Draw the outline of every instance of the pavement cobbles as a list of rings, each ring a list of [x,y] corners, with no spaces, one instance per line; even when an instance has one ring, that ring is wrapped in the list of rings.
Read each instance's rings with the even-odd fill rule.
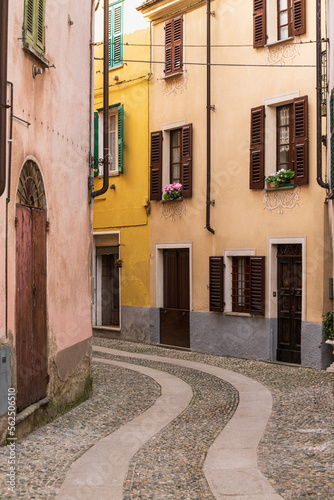
[[[17,443],[16,448],[16,485],[15,494],[10,494],[7,487],[8,453],[6,447],[0,448],[0,499],[36,499],[41,500],[55,498],[72,463],[102,438],[119,428],[154,404],[160,394],[160,386],[151,378],[134,371],[106,365],[94,364],[93,371],[93,397],[59,418],[39,429]]]
[[[94,339],[95,345],[131,352],[195,361],[231,370],[254,379],[270,389],[273,399],[273,411],[266,430],[258,449],[258,461],[260,469],[276,491],[286,500],[315,499],[327,500],[334,498],[334,477],[333,374],[317,370],[200,354],[120,341]],[[17,484],[15,496],[7,495],[6,479],[7,453],[5,447],[0,449],[0,498],[50,499],[55,497],[71,464],[95,443],[153,405],[161,393],[159,385],[150,378],[132,370],[95,363],[94,368],[94,393],[93,398],[17,443]],[[164,367],[191,385],[194,396],[188,408],[164,429],[146,443],[131,460],[124,488],[124,499],[160,500],[165,498],[182,499],[213,499],[202,472],[206,449],[233,413],[237,404],[237,393],[231,385],[195,370],[165,365],[166,359],[162,359]],[[151,361],[140,361],[127,358],[127,362],[142,363],[153,368],[163,364]],[[203,427],[208,427],[208,436],[203,434]],[[145,487],[146,481],[150,481],[150,492]],[[183,467],[188,460],[192,467]]]
[[[258,449],[258,460],[259,468],[276,491],[287,500],[309,499],[333,500],[334,496],[334,424],[333,374],[323,371],[300,367],[231,358],[226,358],[191,352],[167,349],[126,342],[96,339],[96,345],[133,352],[174,358],[191,360],[225,368],[247,376],[261,383],[271,391],[273,399],[273,410],[265,433]]]

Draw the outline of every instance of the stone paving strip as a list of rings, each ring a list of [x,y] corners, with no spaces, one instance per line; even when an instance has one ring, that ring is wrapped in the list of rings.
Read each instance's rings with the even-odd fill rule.
[[[159,356],[130,353],[122,353],[124,357],[140,363],[144,360],[152,366],[170,370],[169,365],[195,370],[197,377],[203,379],[208,374],[229,383],[239,392],[239,403],[232,417],[218,436],[217,422],[222,419],[218,412],[205,413],[205,419],[201,419],[200,414],[201,409],[190,409],[184,417],[177,419],[158,436],[146,444],[130,466],[130,472],[124,500],[135,498],[147,499],[152,498],[213,498],[225,500],[232,498],[266,500],[278,500],[282,498],[276,492],[257,468],[257,447],[265,429],[271,413],[272,401],[270,392],[262,385],[242,375],[214,366],[209,366],[193,361],[170,359],[164,367]],[[200,441],[211,443],[204,464],[204,474],[212,491],[213,497],[199,488],[193,491],[188,487],[190,478],[186,474],[187,464],[191,475],[200,467],[193,455]],[[93,351],[98,352],[103,356],[110,355],[119,357],[119,351],[96,346]],[[200,404],[205,412],[212,398],[218,398],[218,393],[213,393],[205,387],[210,396],[206,402],[201,399]],[[182,467],[178,467],[176,456],[182,452],[182,439],[186,435],[185,451],[182,455]],[[156,457],[161,457],[160,462]]]
[[[108,499],[123,500],[123,483],[125,479],[131,458],[140,449],[142,445],[156,434],[186,408],[189,404],[193,395],[190,386],[175,376],[149,368],[131,365],[108,360],[94,360],[128,368],[138,371],[154,379],[161,386],[161,395],[152,407],[96,444],[72,465],[57,497],[60,500],[76,499],[87,500],[104,500]]]
[[[193,360],[207,365],[218,366],[247,376],[261,383],[271,391],[273,402],[272,412],[267,428],[258,448],[258,466],[275,490],[286,500],[334,500],[334,419],[333,374],[325,371],[287,365],[223,357],[184,351],[115,340],[100,339],[96,338],[93,344],[129,352],[148,354],[166,358]]]
[[[16,487],[14,496],[8,492],[8,450],[5,446],[0,449],[0,499],[39,500],[54,499],[61,486],[72,463],[101,439],[122,426],[152,406],[160,396],[160,387],[153,379],[134,371],[123,368],[93,363],[93,397],[61,417],[35,431],[25,438],[16,443]]]

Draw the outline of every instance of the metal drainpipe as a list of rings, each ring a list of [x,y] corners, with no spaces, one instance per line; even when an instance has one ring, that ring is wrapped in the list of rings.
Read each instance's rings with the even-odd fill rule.
[[[7,81],[8,37],[8,0],[2,0],[0,3],[0,196],[4,193],[6,184],[6,162],[7,140],[7,134],[6,125],[7,115],[6,111],[7,107]]]
[[[210,0],[207,0],[207,188],[206,211],[206,228],[210,233],[215,234],[215,230],[211,228],[210,223],[210,209],[211,203],[210,199],[211,177],[211,23]]]
[[[11,108],[10,119],[9,147],[8,172],[7,195],[6,202],[6,225],[5,248],[5,301],[6,305],[5,314],[5,326],[6,340],[8,337],[8,208],[10,200],[11,180],[11,164],[12,154],[13,122],[13,82],[7,82],[11,88],[11,101],[10,108]]]
[[[109,19],[109,0],[104,0],[104,41],[103,64],[103,136],[103,185],[101,189],[92,192],[91,196],[94,197],[102,195],[108,190],[109,184],[109,31],[108,27]]]
[[[317,101],[316,105],[317,113],[317,181],[320,186],[325,189],[329,189],[329,184],[324,182],[322,179],[322,126],[321,101],[322,81],[322,75],[321,58],[322,54],[321,37],[321,0],[317,0],[316,5],[317,12],[316,13],[316,61],[317,83]]]

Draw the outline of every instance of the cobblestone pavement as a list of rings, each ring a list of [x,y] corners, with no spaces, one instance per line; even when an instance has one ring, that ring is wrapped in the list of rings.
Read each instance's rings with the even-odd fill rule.
[[[333,375],[322,371],[244,360],[220,357],[160,348],[139,344],[101,339],[94,339],[94,344],[127,351],[197,361],[235,371],[261,382],[271,390],[273,397],[273,411],[267,429],[259,447],[259,467],[275,489],[285,499],[316,499],[327,500],[334,498],[334,476]],[[151,378],[127,369],[96,364],[94,366],[94,391],[93,398],[17,443],[17,485],[15,497],[7,494],[6,477],[8,452],[6,447],[0,449],[0,498],[5,499],[50,499],[55,497],[72,462],[99,440],[150,407],[160,395],[160,388]],[[193,387],[194,397],[191,405],[175,420],[142,448],[132,459],[124,490],[124,499],[212,499],[212,495],[202,474],[201,467],[206,449],[234,412],[238,396],[233,387],[208,375],[204,377],[195,370],[179,368],[148,361],[136,360],[132,362],[166,370],[182,378]],[[187,490],[177,489],[177,484],[187,484]],[[188,469],[182,467],[182,461],[193,465]],[[150,480],[150,491],[145,490],[145,484]],[[172,476],[177,472],[183,474],[183,478]],[[172,455],[175,460],[175,468],[171,460]],[[169,479],[164,478],[167,470]]]

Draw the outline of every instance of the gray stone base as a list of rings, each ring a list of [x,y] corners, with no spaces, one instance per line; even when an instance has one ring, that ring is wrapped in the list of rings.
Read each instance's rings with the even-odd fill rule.
[[[277,322],[275,318],[270,319],[266,318],[228,315],[195,311],[190,313],[190,347],[192,351],[224,356],[265,361],[276,361],[277,337]],[[146,343],[155,345],[159,343],[159,308],[146,308],[126,306],[122,306],[122,323],[120,332],[110,332],[113,338],[117,338],[129,341]],[[320,348],[322,337],[322,323],[316,323],[302,322],[301,362],[302,366],[324,369],[334,361],[330,346],[324,344]]]

